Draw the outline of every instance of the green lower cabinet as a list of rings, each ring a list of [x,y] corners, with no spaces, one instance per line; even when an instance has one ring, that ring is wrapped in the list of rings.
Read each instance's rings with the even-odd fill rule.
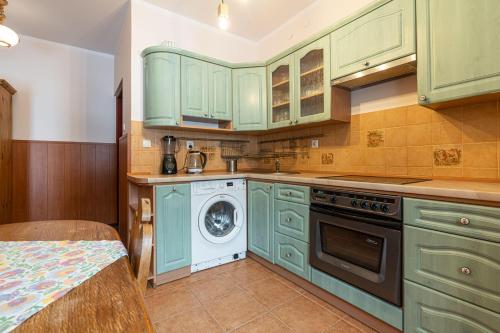
[[[399,329],[403,329],[403,313],[401,308],[395,306],[352,286],[342,281],[320,271],[312,268],[311,282],[323,289],[353,305]],[[458,331],[453,332],[458,333]]]
[[[156,268],[157,274],[164,273],[191,265],[191,197],[190,199],[191,189],[190,184],[178,184],[180,185],[155,186],[155,239],[156,261]]]
[[[274,228],[273,223],[274,199],[273,184],[260,182],[249,181],[247,190],[248,196],[248,249],[254,253],[267,260],[274,263]]]
[[[432,289],[407,281],[405,281],[404,286],[405,293],[404,304],[404,320],[406,333],[419,333],[423,332],[444,333],[492,333],[499,332],[500,324],[500,314],[474,305],[441,293]]]
[[[232,73],[233,91],[233,126],[234,130],[240,131],[267,130],[267,102],[266,79],[266,67],[256,67],[254,68],[249,68],[233,69]]]
[[[309,242],[309,206],[278,200],[274,200],[274,219],[275,231],[292,237],[305,242]]]
[[[310,281],[311,277],[311,268],[309,264],[309,244],[304,242],[276,232],[274,238],[274,260],[276,264],[281,266],[289,271],[298,275]]]

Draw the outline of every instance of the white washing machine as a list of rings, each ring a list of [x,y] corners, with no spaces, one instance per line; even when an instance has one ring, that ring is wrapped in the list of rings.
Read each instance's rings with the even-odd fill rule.
[[[247,249],[246,194],[246,180],[242,179],[206,181],[191,183],[192,239],[192,262],[191,271],[194,272],[245,258]]]

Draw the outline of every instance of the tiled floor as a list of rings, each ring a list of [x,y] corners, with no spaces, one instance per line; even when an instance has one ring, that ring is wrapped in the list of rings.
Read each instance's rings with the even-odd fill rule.
[[[189,277],[169,283],[155,289],[148,289],[146,296],[146,304],[157,332],[183,332],[208,333],[216,332],[261,333],[275,332],[320,333],[366,333],[374,331],[352,318],[348,315],[267,269],[253,260],[247,259],[193,274]]]

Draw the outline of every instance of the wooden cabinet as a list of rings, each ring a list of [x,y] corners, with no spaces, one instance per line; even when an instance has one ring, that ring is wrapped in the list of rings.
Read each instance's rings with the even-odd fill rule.
[[[404,287],[405,292],[404,307],[404,331],[408,333],[427,332],[441,333],[456,332],[479,333],[492,333],[497,332],[500,325],[500,313],[481,308],[426,287],[405,280]]]
[[[13,222],[11,221],[12,207],[12,179],[13,175],[12,170],[12,97],[17,91],[8,83],[4,80],[0,80],[0,185],[0,224]]]
[[[260,182],[248,181],[248,249],[258,255],[273,263],[274,237],[273,215],[274,207],[273,184]]]
[[[304,47],[294,53],[294,69],[295,74],[294,81],[296,113],[294,124],[302,124],[312,122],[322,121],[331,119],[331,99],[330,74],[330,38],[326,36]]]
[[[419,100],[422,105],[427,105],[434,108],[439,108],[440,103],[468,98],[500,91],[500,63],[499,59],[500,43],[500,2],[496,0],[480,0],[476,1],[462,0],[417,0],[418,88]]]
[[[203,61],[183,56],[181,59],[181,112],[183,116],[203,117],[208,118],[209,114],[208,63]]]
[[[274,205],[274,217],[275,231],[292,237],[305,242],[309,242],[309,206],[305,205],[288,202],[280,200],[275,200]]]
[[[232,120],[232,72],[230,68],[213,64],[208,64],[208,77],[209,111],[210,117],[219,120]]]
[[[167,126],[179,126],[181,118],[180,87],[180,56],[176,54],[172,54],[163,52],[149,53],[144,58],[144,127]]]
[[[283,267],[289,271],[298,275],[307,280],[311,280],[311,268],[309,264],[309,245],[307,243],[293,238],[279,233],[275,233],[275,240],[274,259],[276,264]]]
[[[294,73],[294,58],[292,54],[268,66],[268,128],[276,128],[289,126],[293,124],[296,118],[295,113],[294,83],[295,76]]]
[[[233,130],[242,131],[262,130],[267,129],[267,107],[266,76],[266,71],[265,67],[257,67],[253,68],[245,68],[235,69],[232,71],[233,79]]]
[[[310,205],[310,188],[307,186],[285,184],[279,183],[281,184],[275,184],[275,198],[282,200],[296,203]]]
[[[191,189],[190,184],[176,184],[178,185],[158,186],[155,187],[155,232],[156,270],[157,274],[164,273],[191,265],[191,198],[190,200]]]
[[[415,53],[416,49],[415,42],[415,0],[389,0],[383,2],[377,7],[331,33],[331,79],[335,79],[373,67]]]

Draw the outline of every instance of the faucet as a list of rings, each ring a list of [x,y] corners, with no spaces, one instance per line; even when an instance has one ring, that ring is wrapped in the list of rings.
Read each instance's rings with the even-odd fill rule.
[[[277,158],[275,160],[275,173],[280,173],[280,160],[281,159]]]

